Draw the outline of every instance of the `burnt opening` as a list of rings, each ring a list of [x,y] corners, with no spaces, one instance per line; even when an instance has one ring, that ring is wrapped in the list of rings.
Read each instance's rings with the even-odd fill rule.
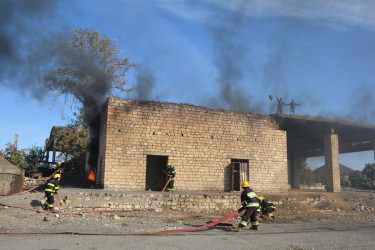
[[[163,171],[164,170],[165,171],[166,170],[166,166],[168,162],[168,156],[147,155],[146,166],[146,190],[157,191],[161,191],[164,187],[166,183],[166,177]]]
[[[231,190],[234,191],[240,191],[241,189],[241,183],[244,181],[248,181],[249,175],[249,161],[245,159],[231,159],[231,186]]]

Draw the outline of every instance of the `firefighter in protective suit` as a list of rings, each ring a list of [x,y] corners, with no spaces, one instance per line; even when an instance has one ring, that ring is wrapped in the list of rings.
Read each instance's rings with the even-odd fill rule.
[[[167,163],[166,171],[167,179],[167,181],[170,177],[171,178],[170,182],[169,182],[167,187],[166,190],[167,191],[171,192],[174,191],[174,182],[176,173],[175,168],[170,164],[172,163]]]
[[[275,219],[275,217],[273,213],[276,209],[276,207],[273,203],[268,201],[261,196],[259,196],[260,204],[261,215],[260,216],[261,218],[267,220],[272,219],[270,220]]]
[[[241,194],[241,203],[244,208],[245,208],[245,213],[244,213],[240,222],[238,226],[239,230],[247,226],[250,220],[251,224],[251,225],[250,229],[254,230],[258,230],[259,223],[257,219],[257,210],[259,206],[259,199],[255,192],[251,189],[248,182],[243,180],[242,185],[243,191]]]
[[[47,198],[47,199],[44,205],[44,210],[48,210],[53,211],[54,205],[54,194],[58,194],[57,193],[59,189],[59,184],[62,172],[60,168],[59,170],[57,170],[52,179],[47,182],[45,190],[45,195]]]

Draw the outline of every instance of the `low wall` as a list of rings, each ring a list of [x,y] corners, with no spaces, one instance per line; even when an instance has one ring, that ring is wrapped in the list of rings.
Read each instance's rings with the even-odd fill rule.
[[[101,192],[93,192],[81,192],[74,194],[68,194],[66,195],[60,194],[60,201],[65,209],[74,211],[97,210],[123,210],[127,211],[141,209],[145,209],[149,208],[151,202],[156,193],[157,192],[135,192],[131,193]],[[168,209],[193,212],[206,211],[234,210],[241,207],[240,200],[240,192],[223,193],[217,194],[197,194],[191,193],[187,194],[171,193],[159,193],[151,206],[153,210],[157,211],[170,210]],[[272,200],[276,205],[282,204],[282,200],[278,201]]]

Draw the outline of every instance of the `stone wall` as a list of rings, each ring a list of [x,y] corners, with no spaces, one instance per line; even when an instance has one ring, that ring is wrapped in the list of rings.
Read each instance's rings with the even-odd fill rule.
[[[325,157],[326,175],[327,191],[332,192],[340,192],[341,190],[340,178],[339,159],[339,144],[338,135],[336,134],[329,134],[324,137],[324,153]]]
[[[87,192],[81,192],[79,193],[66,195],[62,201],[65,209],[76,211],[99,210],[122,210],[127,211],[147,209],[151,208],[157,211],[168,210],[191,211],[207,211],[231,209],[233,210],[241,207],[239,196],[239,194],[226,193],[213,195],[201,194],[185,194],[169,193],[159,194],[151,205],[151,202],[156,193],[150,192],[150,194],[140,193],[123,193],[105,192],[101,193]]]
[[[107,101],[107,105],[102,117],[98,169],[98,184],[107,189],[138,190],[146,190],[146,163],[147,155],[154,155],[165,156],[178,169],[175,184],[175,190],[205,190],[228,191],[231,185],[231,179],[230,164],[232,159],[249,160],[249,174],[246,178],[250,181],[250,185],[257,191],[278,192],[286,192],[288,188],[286,132],[279,130],[276,122],[272,117],[256,114],[251,114],[220,110],[216,110],[185,104],[145,102],[110,97]]]

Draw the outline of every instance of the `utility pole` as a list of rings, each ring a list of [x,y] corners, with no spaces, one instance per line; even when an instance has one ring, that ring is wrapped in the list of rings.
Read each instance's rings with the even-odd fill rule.
[[[15,138],[14,147],[17,151],[18,139],[18,134],[15,134]]]

